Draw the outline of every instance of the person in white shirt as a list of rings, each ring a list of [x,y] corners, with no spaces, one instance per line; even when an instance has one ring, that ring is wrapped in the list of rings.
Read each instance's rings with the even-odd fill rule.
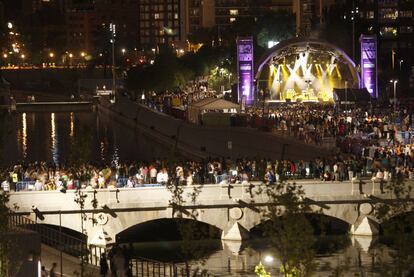
[[[10,184],[7,179],[5,180],[1,183],[1,189],[5,192],[10,192]]]
[[[41,191],[43,188],[43,183],[38,179],[37,178],[34,186],[36,191]]]
[[[156,178],[156,183],[161,184],[163,183],[163,174],[161,170],[157,173]]]

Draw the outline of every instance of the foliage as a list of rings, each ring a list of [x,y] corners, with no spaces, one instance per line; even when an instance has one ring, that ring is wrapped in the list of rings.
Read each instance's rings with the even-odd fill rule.
[[[127,86],[130,89],[140,91],[147,90],[145,91],[153,90],[157,92],[162,92],[168,90],[175,90],[183,88],[189,81],[193,80],[197,77],[209,74],[210,70],[220,64],[229,59],[229,52],[223,48],[214,48],[210,46],[204,46],[196,53],[189,53],[178,59],[171,49],[166,47],[161,47],[159,55],[155,59],[153,65],[145,65],[132,68],[128,71]]]
[[[303,188],[299,185],[281,182],[283,183],[262,187],[259,193],[265,193],[269,198],[268,207],[262,210],[263,217],[267,224],[263,224],[264,228],[264,233],[270,240],[271,247],[275,249],[276,254],[281,262],[280,272],[285,276],[310,276],[315,269],[316,265],[314,262],[315,254],[312,247],[315,241],[313,229],[306,217],[306,213],[311,212],[311,206],[305,201],[303,201],[305,194]]]
[[[22,252],[20,248],[15,246],[19,243],[16,236],[17,232],[13,230],[9,223],[9,215],[11,211],[8,205],[9,199],[9,194],[0,191],[0,255],[0,276],[5,277],[11,276],[15,276],[19,270],[22,264]],[[1,175],[0,173],[0,180],[2,180]]]
[[[74,138],[71,142],[70,145],[69,164],[78,168],[82,165],[88,163],[90,155],[90,148],[92,139],[92,135],[91,130],[85,127],[81,127],[75,134]]]
[[[190,259],[198,259],[202,257],[202,252],[194,241],[200,239],[204,235],[201,230],[197,227],[197,223],[198,211],[194,209],[190,211],[185,208],[186,199],[189,199],[191,204],[195,204],[198,196],[201,192],[202,186],[193,185],[192,191],[185,195],[184,187],[177,182],[172,181],[167,184],[167,188],[171,194],[170,206],[173,208],[172,217],[178,219],[178,228],[182,239],[181,250],[185,264],[187,277],[189,277],[191,273],[191,268]]]
[[[394,201],[385,201],[376,205],[375,210],[376,215],[379,221],[383,223],[382,227],[385,236],[391,236],[392,240],[392,246],[395,250],[391,250],[387,253],[393,262],[387,262],[383,259],[386,254],[382,251],[379,252],[377,260],[382,276],[393,276],[397,277],[408,276],[414,262],[413,247],[413,242],[412,233],[409,237],[406,233],[414,230],[414,216],[413,203],[410,197],[412,190],[411,185],[407,184],[402,173],[398,172],[392,175],[392,179],[384,188],[391,193]]]
[[[258,45],[264,48],[268,48],[268,41],[276,41],[278,42],[294,37],[295,33],[295,25],[294,18],[292,15],[285,12],[279,12],[274,14],[266,16],[260,19],[258,23],[257,40]]]
[[[260,277],[271,277],[270,273],[267,272],[261,262],[260,261],[259,265],[255,266],[255,273]]]

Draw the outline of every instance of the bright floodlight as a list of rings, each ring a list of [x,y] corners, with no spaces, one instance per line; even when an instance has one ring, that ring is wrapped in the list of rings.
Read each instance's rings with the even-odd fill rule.
[[[3,56],[5,58],[9,57],[8,56],[7,53],[4,53]]]
[[[11,29],[13,28],[13,24],[10,22],[8,22],[7,25],[8,28]]]
[[[54,57],[54,53],[52,51],[50,54],[49,52],[49,55],[52,59]]]
[[[81,52],[81,56],[84,57],[85,57],[86,53],[85,55],[85,52]]]
[[[265,256],[264,260],[266,263],[270,263],[273,262],[274,258],[272,256],[268,255],[266,256]]]
[[[25,55],[23,54],[21,54],[21,58],[24,59],[25,57]]]
[[[71,53],[69,53],[69,58],[72,58],[73,56],[73,54]]]

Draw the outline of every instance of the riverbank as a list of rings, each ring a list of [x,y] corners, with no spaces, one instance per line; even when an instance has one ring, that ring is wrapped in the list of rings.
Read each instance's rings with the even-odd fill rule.
[[[259,131],[253,128],[237,127],[207,126],[202,126],[188,123],[184,121],[176,119],[165,114],[155,111],[147,107],[131,101],[125,97],[117,97],[117,104],[111,104],[107,98],[101,98],[98,110],[127,127],[131,129],[139,129],[149,135],[152,139],[170,147],[173,152],[180,153],[189,158],[226,157],[234,158],[257,157],[276,159],[308,160],[318,157],[325,157],[331,154],[327,148],[319,147],[312,144],[307,144],[294,138]]]

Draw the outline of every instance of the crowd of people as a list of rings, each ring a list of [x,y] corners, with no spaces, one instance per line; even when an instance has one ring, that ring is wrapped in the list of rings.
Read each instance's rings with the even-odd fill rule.
[[[414,159],[412,153],[386,151],[385,148],[378,148],[368,147],[359,155],[336,154],[329,158],[316,158],[309,161],[299,160],[241,159],[237,160],[225,159],[213,159],[200,162],[192,161],[176,161],[156,160],[152,162],[132,162],[115,165],[101,165],[59,166],[43,162],[24,164],[22,163],[3,170],[1,186],[4,191],[17,190],[29,190],[36,191],[47,190],[100,189],[124,187],[128,188],[141,187],[149,184],[156,185],[164,185],[171,184],[191,186],[197,184],[238,183],[257,181],[262,181],[268,184],[274,183],[284,179],[315,179],[323,181],[345,181],[368,176],[386,181],[390,179],[393,174],[401,174],[410,179],[414,179]]]
[[[201,161],[178,161],[156,160],[149,162],[126,162],[115,165],[102,165],[86,164],[74,166],[62,164],[58,166],[47,162],[21,163],[1,170],[4,174],[0,177],[1,187],[4,191],[17,190],[53,190],[82,188],[87,189],[98,189],[124,187],[131,188],[149,184],[161,185],[171,183],[185,185],[218,183],[222,182],[235,183],[261,181],[272,183],[284,178],[296,179],[303,178],[312,178],[327,181],[342,181],[369,175],[375,178],[386,180],[394,174],[402,174],[411,179],[414,179],[414,138],[412,128],[414,115],[408,107],[401,107],[394,113],[389,107],[372,105],[368,108],[359,106],[340,111],[336,106],[324,104],[291,104],[287,105],[279,105],[269,109],[267,113],[251,108],[246,110],[250,126],[255,126],[256,120],[265,118],[268,125],[278,132],[296,137],[307,143],[319,143],[324,138],[333,138],[336,142],[336,154],[328,158],[317,158],[306,161],[255,159],[250,158],[234,160],[224,158]],[[194,90],[191,99],[207,97],[208,90]],[[174,94],[169,95],[165,94],[161,101],[177,101],[174,97],[183,98]],[[145,98],[148,105],[156,105],[159,96]],[[187,100],[190,94],[186,94]]]

